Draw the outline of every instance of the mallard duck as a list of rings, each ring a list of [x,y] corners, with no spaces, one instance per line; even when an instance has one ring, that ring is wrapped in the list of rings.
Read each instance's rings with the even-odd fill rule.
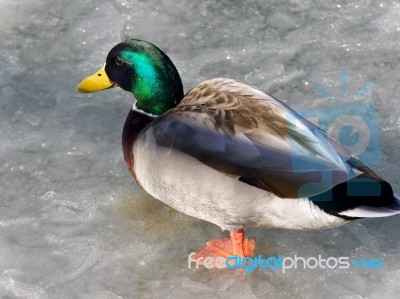
[[[123,154],[128,168],[136,182],[151,195],[182,213],[213,223],[230,232],[230,238],[212,240],[194,257],[221,256],[226,258],[235,255],[242,257],[254,255],[255,241],[244,237],[244,227],[261,228],[315,229],[335,227],[359,218],[388,216],[400,213],[400,198],[394,194],[389,183],[383,180],[330,136],[283,103],[263,91],[232,79],[216,78],[201,83],[184,95],[181,79],[176,68],[167,55],[148,41],[130,39],[116,45],[108,54],[105,65],[97,72],[81,81],[77,87],[78,92],[88,93],[118,86],[134,95],[136,100],[128,114],[123,130],[122,139]]]

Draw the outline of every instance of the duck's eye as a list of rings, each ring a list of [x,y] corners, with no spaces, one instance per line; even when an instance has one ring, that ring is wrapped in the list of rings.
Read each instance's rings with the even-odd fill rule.
[[[122,66],[124,63],[124,62],[121,58],[117,57],[115,60],[115,64],[118,66]]]

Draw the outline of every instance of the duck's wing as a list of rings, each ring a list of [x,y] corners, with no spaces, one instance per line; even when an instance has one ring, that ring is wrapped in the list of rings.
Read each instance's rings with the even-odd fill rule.
[[[155,141],[157,145],[178,150],[197,159],[212,168],[238,178],[247,183],[274,193],[279,196],[290,198],[307,197],[319,194],[362,173],[350,164],[351,154],[331,137],[284,104],[258,89],[236,81],[227,79],[214,79],[202,83],[188,93],[179,105],[153,121],[144,133],[144,139]]]

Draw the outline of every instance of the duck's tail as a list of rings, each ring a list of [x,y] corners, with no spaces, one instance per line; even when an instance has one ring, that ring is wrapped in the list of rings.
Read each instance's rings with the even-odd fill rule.
[[[368,177],[356,177],[346,182],[339,184],[327,192],[310,198],[316,205],[327,213],[350,219],[355,218],[385,217],[400,214],[400,196],[394,193],[390,184],[382,179],[375,177],[374,178]]]
[[[367,218],[386,217],[395,215],[400,214],[400,196],[394,193],[393,194],[393,198],[391,202],[383,206],[360,206],[338,213],[340,215],[348,217],[361,218]]]

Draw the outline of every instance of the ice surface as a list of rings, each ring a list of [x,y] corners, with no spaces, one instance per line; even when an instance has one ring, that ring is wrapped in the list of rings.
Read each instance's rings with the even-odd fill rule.
[[[400,192],[399,157],[400,109],[399,98],[400,5],[395,1],[269,1],[181,1],[88,0],[72,1],[28,0],[0,0],[0,100],[0,298],[306,298],[397,298],[400,290],[400,217],[359,221],[336,229],[314,232],[275,230],[247,230],[258,243],[257,253],[267,256],[281,254],[289,256],[348,256],[352,259],[381,258],[385,269],[294,270],[285,274],[275,271],[260,270],[246,276],[230,270],[218,271],[187,269],[187,255],[200,248],[207,239],[225,236],[216,226],[180,214],[147,195],[133,182],[124,164],[120,147],[122,126],[133,99],[121,90],[110,90],[90,96],[77,94],[74,87],[78,81],[101,66],[109,49],[125,38],[139,38],[151,41],[167,52],[180,71],[186,91],[203,80],[219,76],[234,78],[258,86],[301,111],[332,104],[315,91],[316,84],[324,85],[340,102],[341,94],[338,74],[343,71],[348,73],[346,94],[353,95],[369,81],[374,89],[356,101],[372,100],[377,104],[383,161],[374,167],[380,175],[391,181],[394,189]]]

